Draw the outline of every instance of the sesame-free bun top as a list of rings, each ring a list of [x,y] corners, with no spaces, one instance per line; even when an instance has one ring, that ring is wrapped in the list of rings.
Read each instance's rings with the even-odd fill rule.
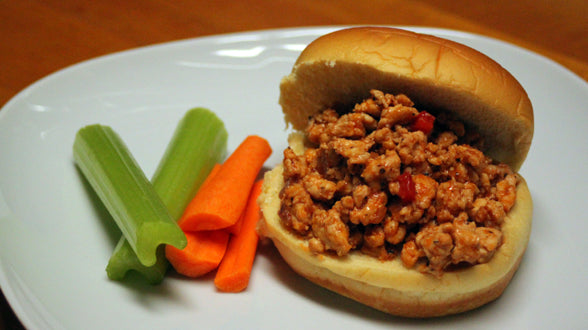
[[[283,78],[280,87],[280,102],[286,121],[298,130],[303,130],[308,123],[309,117],[328,108],[353,105],[368,97],[371,88],[394,94],[405,94],[414,101],[417,109],[434,113],[441,111],[451,112],[457,119],[474,128],[485,138],[485,153],[492,158],[509,165],[517,172],[525,159],[530,147],[533,134],[533,109],[526,92],[517,80],[500,65],[485,55],[464,45],[436,37],[393,28],[379,27],[357,27],[337,31],[320,37],[308,45],[298,58],[290,74]]]

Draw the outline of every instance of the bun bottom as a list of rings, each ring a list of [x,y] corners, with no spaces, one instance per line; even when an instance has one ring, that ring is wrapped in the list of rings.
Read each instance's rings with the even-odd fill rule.
[[[280,165],[265,175],[262,193],[259,199],[262,215],[258,228],[260,236],[271,239],[283,258],[294,271],[311,281],[323,287],[376,309],[394,315],[408,317],[433,317],[459,313],[474,309],[498,298],[507,286],[519,265],[528,243],[531,229],[532,209],[532,200],[526,183],[522,177],[517,187],[517,201],[507,216],[503,225],[503,244],[489,262],[445,273],[439,278],[406,268],[398,258],[391,261],[381,261],[358,252],[353,252],[344,257],[336,257],[328,255],[318,255],[311,253],[307,242],[284,227],[278,216],[280,205],[279,193],[283,186],[282,166]]]

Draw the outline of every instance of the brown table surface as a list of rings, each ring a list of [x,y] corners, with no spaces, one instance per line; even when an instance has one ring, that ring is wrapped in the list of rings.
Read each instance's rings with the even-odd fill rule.
[[[0,105],[4,105],[8,100],[21,90],[42,77],[77,62],[113,52],[161,42],[225,33],[300,26],[375,24],[438,27],[467,31],[499,39],[521,46],[558,62],[588,81],[588,2],[584,0],[553,1],[545,0],[451,0],[372,1],[340,0],[282,0],[200,1],[127,0],[76,1],[70,0],[0,0]],[[0,293],[0,328],[22,328],[3,296]]]

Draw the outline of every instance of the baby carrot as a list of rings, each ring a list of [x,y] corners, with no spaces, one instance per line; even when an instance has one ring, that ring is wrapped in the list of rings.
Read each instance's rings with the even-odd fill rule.
[[[249,194],[260,170],[272,151],[268,141],[258,136],[253,135],[247,137],[222,165],[220,169],[207,185],[203,185],[188,206],[178,223],[184,232],[191,231],[224,229],[233,225],[238,221],[246,206]]]
[[[238,234],[231,236],[226,252],[217,272],[214,282],[218,290],[225,292],[239,292],[244,290],[248,285],[258,242],[258,236],[256,232],[256,226],[260,215],[260,211],[257,200],[261,191],[262,181],[260,180],[255,183],[251,191],[243,217],[242,228]]]
[[[166,245],[165,249],[166,257],[178,273],[190,277],[196,277],[201,276],[217,268],[225,253],[229,239],[230,234],[222,230],[210,231],[185,232],[188,244],[184,249],[178,249],[170,245]]]

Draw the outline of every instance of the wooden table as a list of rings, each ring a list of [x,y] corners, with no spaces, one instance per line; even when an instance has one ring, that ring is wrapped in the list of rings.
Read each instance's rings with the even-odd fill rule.
[[[571,0],[555,2],[546,0],[451,0],[372,1],[342,0],[268,0],[214,1],[112,0],[90,1],[56,0],[5,0],[0,3],[0,106],[4,104],[19,91],[40,78],[74,63],[113,52],[156,43],[223,33],[300,26],[364,24],[377,24],[438,27],[461,30],[484,35],[516,44],[555,60],[588,81],[588,2],[584,0]],[[0,327],[9,329],[22,327],[6,302],[0,294]]]

